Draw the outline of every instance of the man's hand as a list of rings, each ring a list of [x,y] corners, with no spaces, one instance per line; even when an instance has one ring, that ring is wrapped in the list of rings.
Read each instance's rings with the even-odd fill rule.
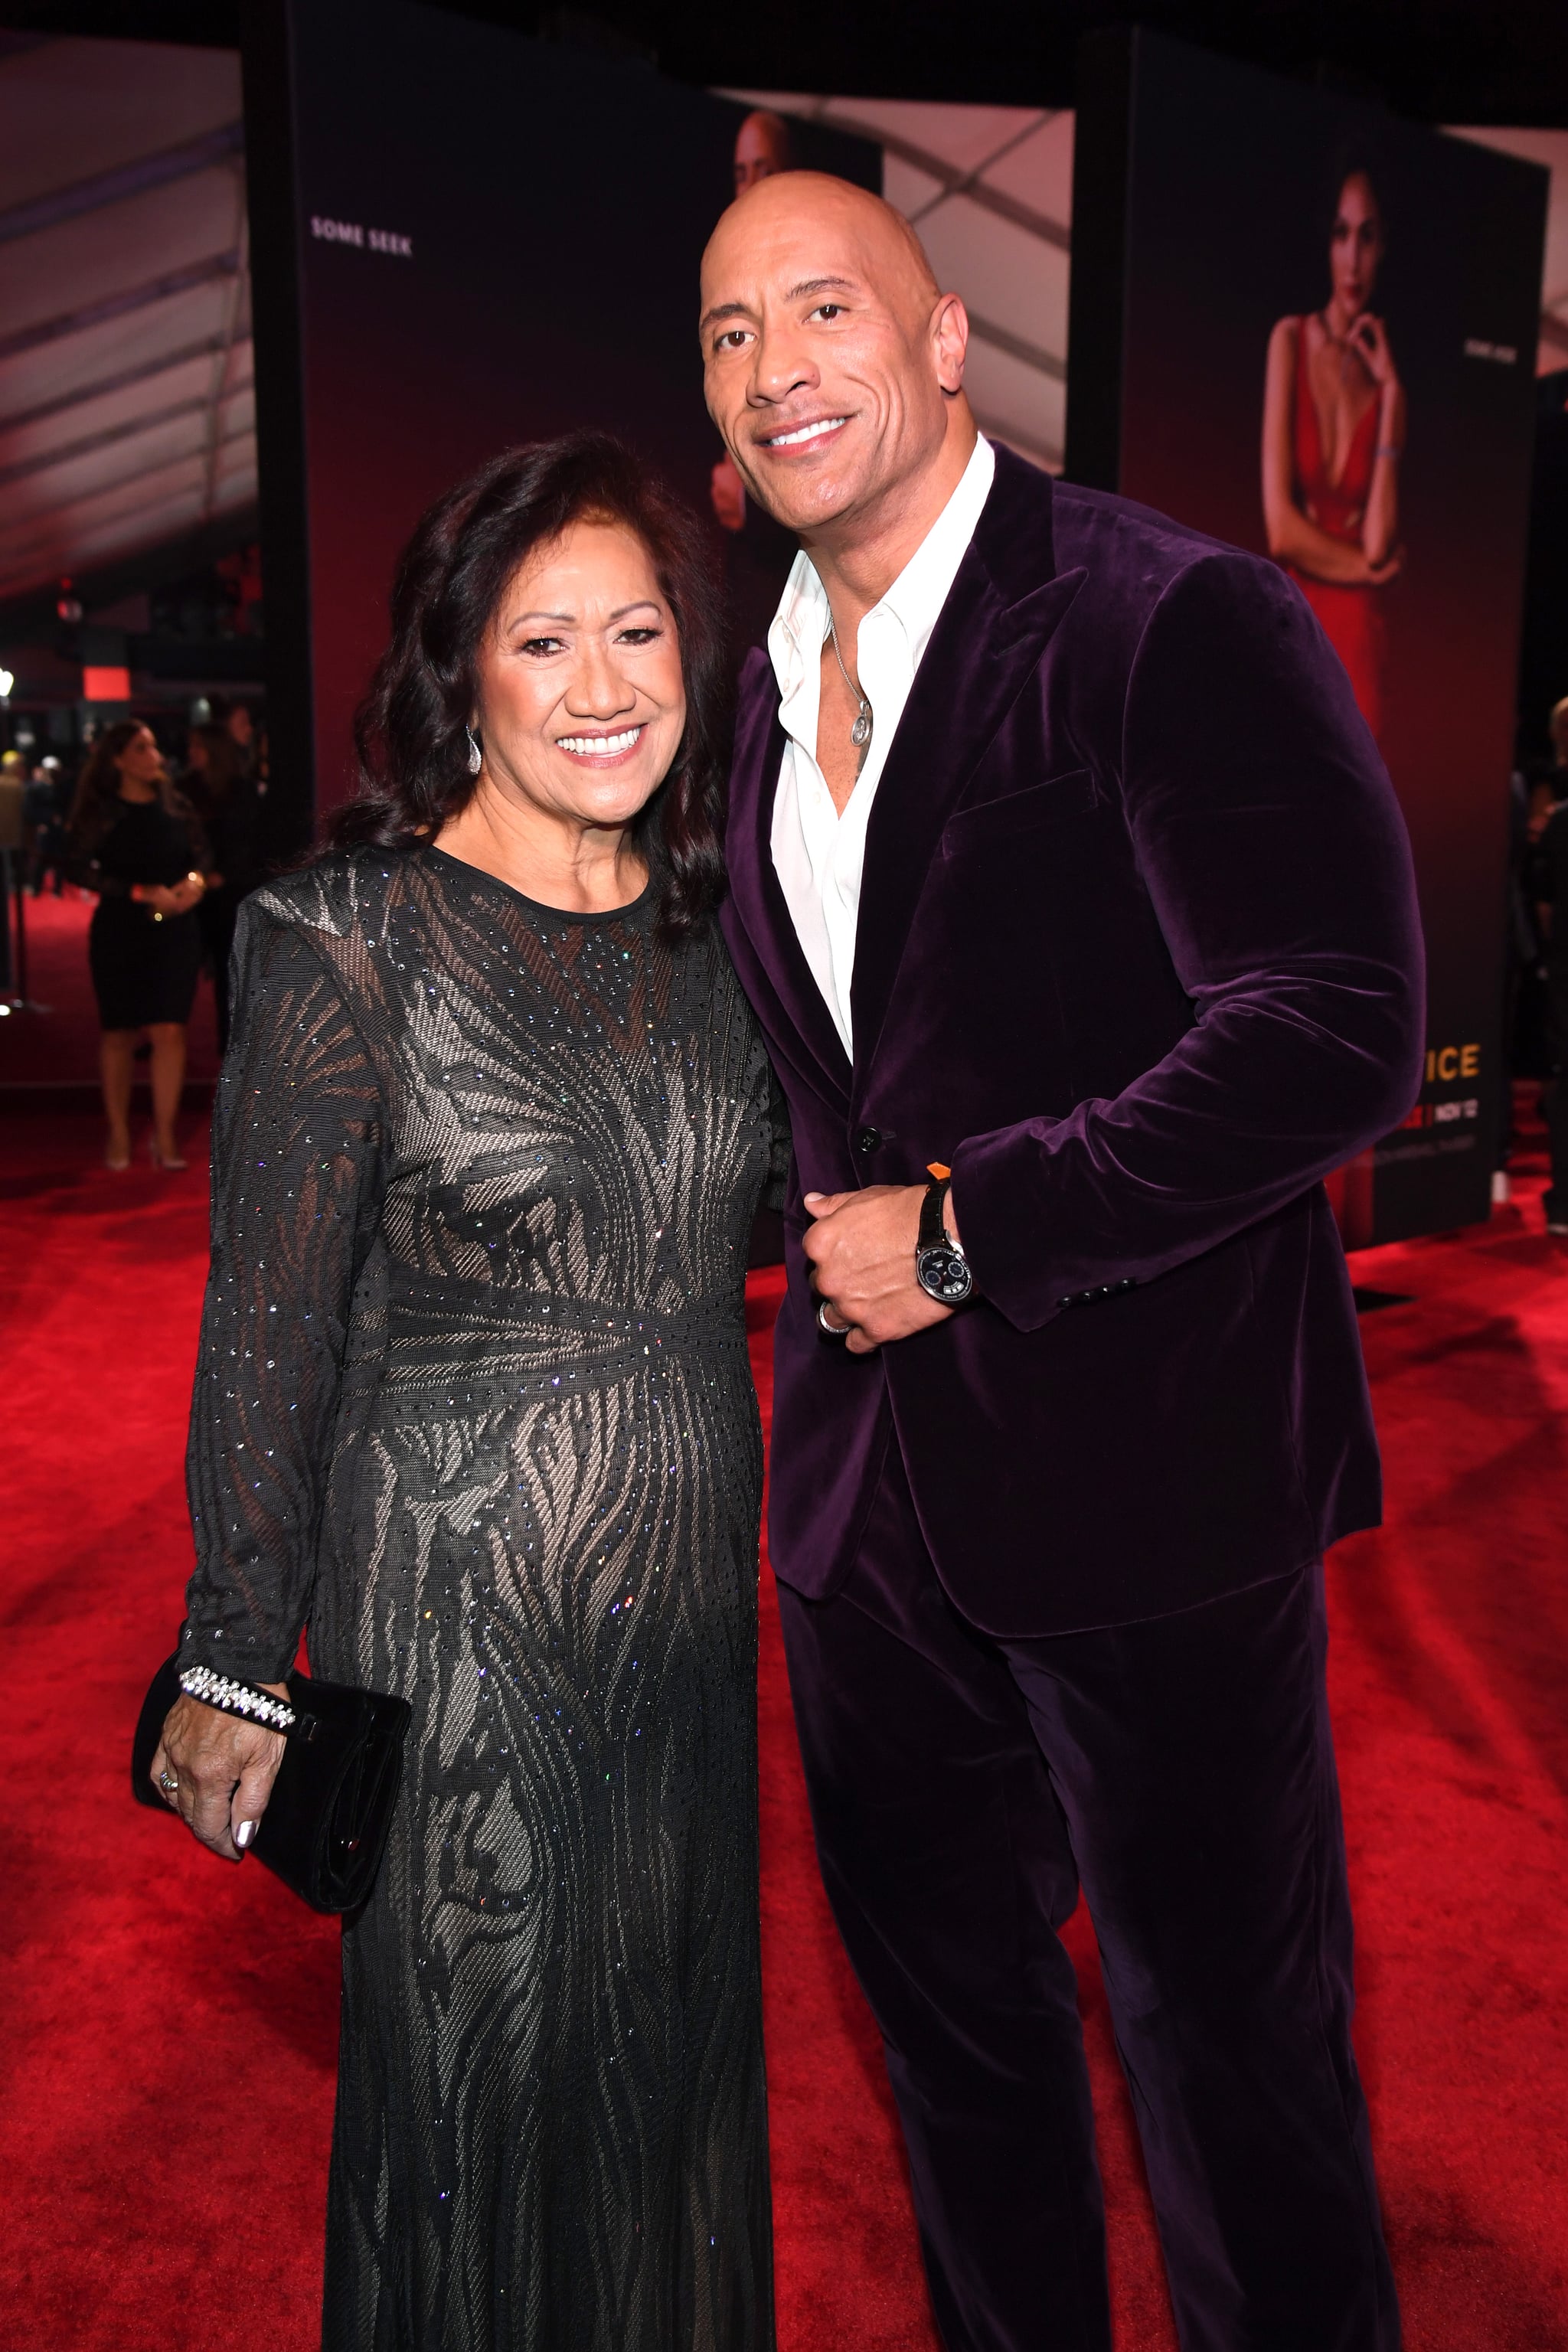
[[[878,1186],[837,1194],[805,1193],[803,1202],[816,1222],[804,1236],[804,1248],[811,1267],[814,1290],[834,1323],[849,1327],[847,1350],[859,1355],[947,1319],[954,1311],[929,1297],[916,1280],[914,1256],[925,1185]],[[955,1234],[949,1200],[947,1226]]]
[[[212,1707],[183,1693],[167,1717],[151,1769],[153,1782],[201,1843],[226,1858],[237,1861],[254,1838],[287,1746],[283,1735]],[[289,1696],[286,1683],[259,1685],[287,1701]],[[163,1774],[175,1783],[173,1792],[164,1785]]]

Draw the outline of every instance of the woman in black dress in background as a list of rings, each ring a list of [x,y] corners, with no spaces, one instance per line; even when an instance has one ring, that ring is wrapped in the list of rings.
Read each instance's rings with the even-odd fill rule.
[[[306,1625],[315,1671],[405,1696],[415,1712],[391,1842],[372,1899],[345,1927],[339,2090],[330,2185],[323,2344],[341,2352],[763,2352],[773,2335],[757,1913],[754,1652],[762,1443],[742,1328],[747,1235],[776,1157],[764,1051],[717,931],[726,663],[700,527],[615,443],[591,434],[508,454],[437,505],[402,561],[389,646],[360,723],[363,788],[311,869],[254,892],[239,913],[236,1025],[215,1114],[213,1247],[189,1451],[196,1551],[183,1656],[277,1688]],[[153,1766],[198,1837],[232,1859],[249,1843],[283,1745],[276,1735],[183,1696]]]
[[[115,1171],[130,1167],[130,1111],[136,1033],[146,1030],[152,1045],[154,1166],[183,1169],[175,1130],[185,1069],[185,1035],[202,958],[195,911],[205,891],[205,845],[194,811],[172,785],[152,730],[132,719],[110,726],[95,743],[79,778],[68,831],[72,877],[100,896],[89,927],[89,963],[100,1023],[100,1074],[108,1131],[105,1164]]]

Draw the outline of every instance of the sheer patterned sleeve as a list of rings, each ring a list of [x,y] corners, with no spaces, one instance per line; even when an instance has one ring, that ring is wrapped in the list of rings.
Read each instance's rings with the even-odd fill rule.
[[[318,1528],[330,1461],[355,1280],[375,1237],[381,1208],[382,1108],[375,1075],[335,975],[304,934],[252,899],[242,908],[235,960],[237,1023],[215,1108],[212,1163],[211,1268],[203,1313],[187,1460],[187,1482],[196,1554],[181,1655],[254,1680],[279,1681],[289,1669],[310,1607]]]

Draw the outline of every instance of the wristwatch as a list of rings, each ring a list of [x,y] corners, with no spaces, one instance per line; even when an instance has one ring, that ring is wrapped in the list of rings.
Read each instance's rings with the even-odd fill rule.
[[[973,1294],[973,1277],[960,1243],[947,1233],[944,1222],[944,1204],[951,1187],[951,1171],[939,1163],[931,1163],[929,1171],[931,1178],[922,1202],[915,1254],[915,1274],[920,1286],[937,1302],[950,1307],[963,1304]]]

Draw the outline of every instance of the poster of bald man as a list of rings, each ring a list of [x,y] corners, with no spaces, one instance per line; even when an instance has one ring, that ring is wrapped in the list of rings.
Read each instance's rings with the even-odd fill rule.
[[[269,709],[280,834],[300,843],[353,781],[352,715],[384,638],[388,592],[397,554],[430,499],[499,449],[586,425],[615,430],[712,523],[715,560],[724,565],[735,634],[742,645],[762,634],[788,566],[784,536],[742,499],[738,482],[714,483],[723,449],[702,407],[694,328],[698,259],[714,223],[741,184],[806,163],[879,189],[880,149],[821,125],[800,124],[668,81],[638,57],[532,38],[405,0],[269,0],[251,16],[245,64],[255,131],[248,147],[269,636],[279,651]]]

